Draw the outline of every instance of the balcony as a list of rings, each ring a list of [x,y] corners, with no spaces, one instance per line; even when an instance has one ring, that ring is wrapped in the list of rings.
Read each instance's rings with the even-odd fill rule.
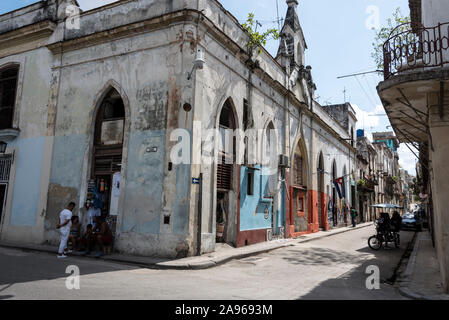
[[[449,22],[432,27],[426,27],[416,24],[407,24],[398,26],[391,34],[389,38],[384,44],[383,50],[384,60],[384,81],[380,82],[377,88],[378,93],[399,142],[408,144],[428,142],[431,138],[430,127],[438,127],[445,126],[449,120],[449,72]]]
[[[390,175],[387,175],[385,178],[386,184],[389,185],[395,185],[397,182],[397,177],[394,177]]]
[[[410,24],[404,24],[399,26],[391,33],[390,37],[385,43],[383,47],[384,65],[384,76],[385,80],[397,74],[413,71],[424,71],[425,68],[441,68],[449,65],[449,22],[434,27],[414,26]]]
[[[364,193],[371,193],[375,191],[375,189],[376,181],[371,179],[362,179],[358,181],[357,186],[359,192]]]

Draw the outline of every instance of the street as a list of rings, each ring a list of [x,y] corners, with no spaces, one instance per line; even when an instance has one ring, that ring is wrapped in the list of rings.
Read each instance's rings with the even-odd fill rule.
[[[413,236],[413,232],[402,232],[400,249],[373,251],[367,246],[367,238],[375,233],[374,227],[368,227],[276,250],[271,252],[234,261],[211,269],[201,270],[152,270],[121,264],[86,258],[70,257],[65,260],[57,260],[55,255],[10,249],[0,248],[0,299],[166,299],[170,300],[187,299],[257,299],[275,300],[281,299],[405,299],[390,285],[383,282],[391,277],[407,246]],[[70,290],[66,289],[66,267],[75,264],[80,270],[80,290]],[[365,284],[367,277],[366,268],[371,265],[379,266],[380,272],[380,290],[368,290]]]

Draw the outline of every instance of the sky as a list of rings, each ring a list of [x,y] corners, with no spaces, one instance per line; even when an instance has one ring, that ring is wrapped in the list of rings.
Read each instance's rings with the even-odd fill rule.
[[[386,20],[396,8],[400,7],[403,14],[409,14],[408,0],[299,0],[298,12],[308,48],[305,54],[306,64],[312,66],[312,76],[317,86],[316,100],[323,105],[350,102],[356,111],[358,120],[358,129],[364,129],[367,136],[371,139],[371,132],[382,131],[392,131],[387,117],[374,115],[386,115],[376,91],[377,84],[382,81],[381,74],[374,73],[337,79],[339,77],[362,72],[374,71],[377,69],[371,55],[375,32],[372,28],[377,28],[386,24]],[[286,0],[220,0],[224,7],[243,23],[250,12],[254,13],[256,18],[262,25],[261,29],[277,28],[277,12],[279,8],[279,18],[284,18],[287,10]],[[400,165],[411,174],[415,175],[416,158],[404,144],[399,149]],[[37,2],[33,0],[0,0],[0,14]],[[78,0],[82,10],[87,10],[115,1],[111,0]],[[267,43],[266,49],[275,57],[280,41],[272,40]]]

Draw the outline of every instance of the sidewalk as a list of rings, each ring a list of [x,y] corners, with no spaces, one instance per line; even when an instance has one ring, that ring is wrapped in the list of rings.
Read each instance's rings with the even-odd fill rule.
[[[444,293],[442,287],[440,272],[435,250],[432,245],[431,235],[426,231],[424,231],[417,234],[413,250],[408,261],[405,271],[398,279],[398,289],[401,294],[409,298],[419,300],[449,300],[449,295]]]
[[[98,259],[135,265],[147,268],[188,270],[189,269],[204,269],[211,268],[235,259],[240,259],[259,254],[301,243],[307,242],[374,225],[373,222],[359,224],[354,228],[350,227],[346,227],[304,235],[294,239],[283,239],[260,243],[240,248],[236,248],[223,244],[217,244],[216,251],[212,253],[197,256],[174,260],[169,260],[161,258],[149,257],[143,257],[119,254],[106,255]],[[3,242],[2,240],[0,247],[4,247],[18,249],[42,252],[46,252],[56,254],[58,247],[47,245],[23,244]],[[72,256],[80,257],[95,258],[95,255],[85,256],[75,252]]]

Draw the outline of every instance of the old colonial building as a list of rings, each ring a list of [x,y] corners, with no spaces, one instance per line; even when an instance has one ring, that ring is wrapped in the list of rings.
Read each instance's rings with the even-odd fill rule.
[[[369,139],[365,135],[364,130],[358,130],[357,133],[357,186],[359,196],[358,209],[360,221],[373,221],[376,219],[377,215],[376,209],[371,206],[376,204],[376,186],[378,186],[379,182],[377,170],[377,151]]]
[[[373,135],[373,143],[378,154],[378,176],[380,182],[378,186],[378,200],[382,203],[390,203],[399,205],[399,201],[400,195],[398,181],[399,183],[399,158],[397,150],[399,143],[393,132],[375,132]]]
[[[287,0],[288,10],[281,34],[280,48],[276,58],[264,50],[251,56],[247,49],[249,36],[234,17],[215,0],[123,0],[67,18],[67,12],[78,12],[76,0],[46,0],[0,16],[0,140],[6,148],[0,159],[1,240],[37,243],[55,243],[59,240],[56,225],[59,213],[70,200],[79,204],[75,211],[85,225],[91,213],[97,210],[106,215],[114,231],[115,250],[133,254],[178,257],[214,251],[218,242],[242,246],[281,236],[291,237],[345,224],[344,203],[354,205],[357,197],[354,171],[356,158],[354,131],[356,116],[350,105],[322,107],[315,100],[311,68],[305,65],[306,42],[297,16],[297,0]],[[332,111],[341,108],[342,119]],[[263,161],[267,149],[268,159],[276,161]]]

